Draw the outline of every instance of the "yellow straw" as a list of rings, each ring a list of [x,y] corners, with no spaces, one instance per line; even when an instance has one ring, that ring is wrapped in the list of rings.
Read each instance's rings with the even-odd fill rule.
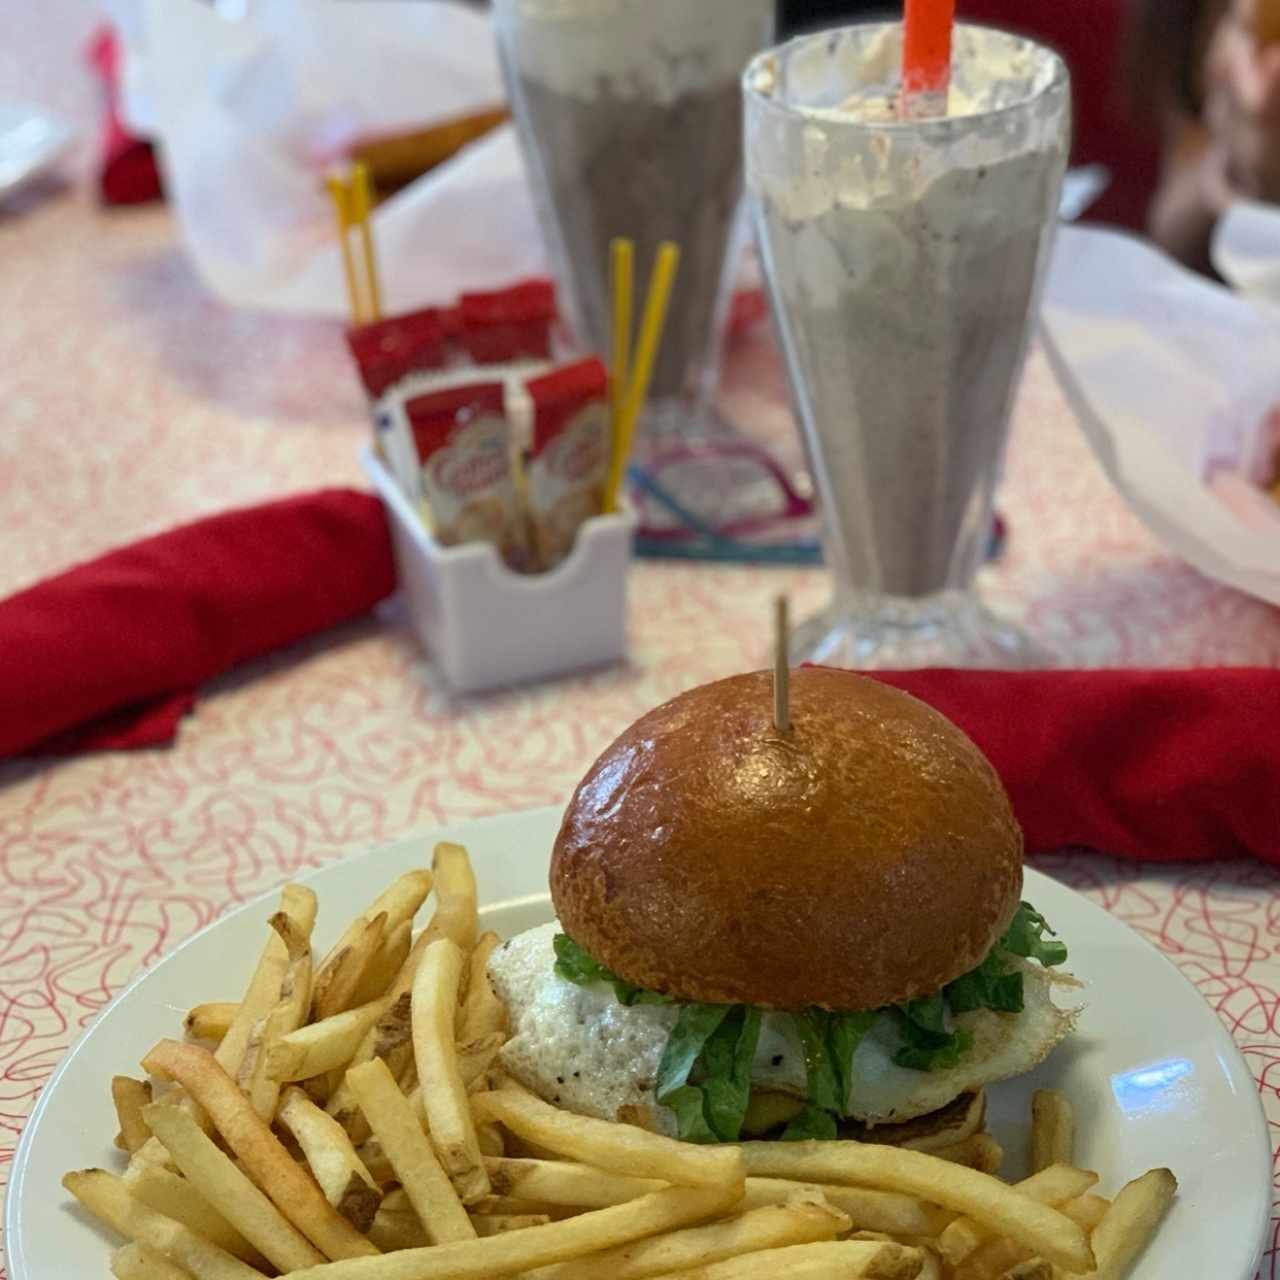
[[[375,321],[382,317],[381,293],[376,258],[370,225],[372,202],[368,169],[362,162],[353,166],[351,183],[352,197],[351,201],[352,211],[351,220],[359,230],[369,311],[369,319]]]
[[[327,178],[326,183],[334,208],[352,323],[358,324],[362,323],[362,304],[349,237],[351,222],[351,212],[348,189],[343,180],[335,175]]]
[[[637,345],[605,493],[604,511],[608,513],[616,512],[619,493],[638,418],[645,402],[665,322],[672,287],[679,262],[680,250],[674,243],[667,241],[661,244],[650,279],[639,339]]]
[[[615,456],[619,450],[619,435],[629,373],[633,300],[634,244],[629,238],[620,237],[613,240],[611,246],[612,324],[612,365],[610,373],[611,419],[612,446]]]

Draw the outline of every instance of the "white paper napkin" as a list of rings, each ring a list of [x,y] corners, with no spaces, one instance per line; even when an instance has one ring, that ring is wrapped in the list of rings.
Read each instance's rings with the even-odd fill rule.
[[[1156,538],[1208,576],[1275,603],[1280,603],[1280,510],[1253,486],[1271,464],[1271,413],[1280,402],[1280,308],[1248,302],[1186,270],[1147,243],[1119,232],[1066,226],[1060,231],[1043,307],[1043,329],[1049,356],[1105,473]]]

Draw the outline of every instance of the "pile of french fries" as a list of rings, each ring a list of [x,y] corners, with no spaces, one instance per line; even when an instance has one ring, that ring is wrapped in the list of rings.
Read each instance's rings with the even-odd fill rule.
[[[878,1278],[882,1280],[1056,1280],[1077,1275],[1122,1280],[1155,1231],[1177,1189],[1169,1170],[1152,1170],[1108,1200],[1096,1193],[1098,1174],[1072,1166],[1073,1113],[1061,1093],[1037,1093],[1030,1122],[1031,1176],[1013,1186],[996,1176],[1004,1153],[985,1132],[938,1153],[848,1141],[692,1146],[631,1126],[577,1116],[552,1106],[503,1076],[496,1059],[507,1032],[505,1011],[486,978],[495,935],[479,933],[474,875],[464,848],[440,843],[431,868],[404,873],[355,920],[317,965],[311,947],[317,899],[304,885],[285,886],[255,972],[239,1003],[199,1005],[187,1015],[184,1040],[161,1040],[141,1060],[147,1080],[116,1077],[111,1088],[127,1167],[122,1174],[96,1168],[66,1175],[64,1185],[89,1212],[127,1240],[110,1261],[117,1280],[254,1280],[279,1273],[315,1280],[479,1280],[508,1276],[561,1280]],[[434,888],[435,912],[415,939],[412,923]]]

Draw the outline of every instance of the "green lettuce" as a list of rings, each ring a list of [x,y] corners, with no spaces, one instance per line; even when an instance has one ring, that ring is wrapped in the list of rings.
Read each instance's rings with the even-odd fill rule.
[[[679,1138],[695,1142],[737,1142],[749,1100],[752,1067],[761,1024],[761,1011],[745,1006],[682,1004],[677,1021],[669,1035],[659,1067],[656,1088],[657,1100],[676,1114]],[[696,1070],[696,1083],[689,1083]]]
[[[838,1128],[836,1118],[832,1113],[810,1105],[788,1124],[781,1135],[782,1141],[831,1140],[838,1136]]]
[[[625,1006],[672,1003],[672,998],[631,984],[620,978],[593,958],[566,935],[558,933],[552,942],[556,956],[555,972],[562,978],[577,985],[586,986],[602,982],[612,985],[617,1001]]]
[[[784,1139],[835,1138],[852,1089],[852,1061],[859,1045],[881,1013],[892,1014],[901,1040],[893,1059],[898,1066],[925,1072],[955,1067],[973,1047],[973,1033],[950,1025],[954,1015],[984,1009],[1017,1014],[1024,1006],[1023,975],[1010,959],[1017,956],[1051,966],[1065,962],[1068,951],[1039,912],[1026,902],[1020,904],[1008,930],[979,966],[950,983],[939,994],[882,1010],[848,1013],[812,1009],[791,1015],[804,1053],[809,1106],[785,1128]],[[705,1143],[738,1141],[750,1097],[752,1065],[760,1034],[762,1010],[749,1006],[682,1003],[658,1067],[657,1100],[675,1113],[680,1139]],[[630,984],[594,959],[564,934],[554,937],[557,975],[578,985],[608,984],[623,1005],[674,1003],[673,998]]]
[[[1047,932],[1053,939],[1057,937],[1043,916],[1028,903],[1022,901],[1014,917],[1013,922],[998,946],[1016,956],[1033,959],[1047,967],[1055,966],[1065,962],[1068,955],[1066,945],[1059,941],[1048,941],[1043,937]]]

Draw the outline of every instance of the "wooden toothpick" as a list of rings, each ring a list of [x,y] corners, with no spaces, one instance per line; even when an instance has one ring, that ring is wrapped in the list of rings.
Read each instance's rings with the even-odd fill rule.
[[[782,733],[789,733],[791,729],[789,702],[789,606],[787,595],[779,595],[775,601],[775,654],[773,687],[774,701],[774,721],[776,729]]]

